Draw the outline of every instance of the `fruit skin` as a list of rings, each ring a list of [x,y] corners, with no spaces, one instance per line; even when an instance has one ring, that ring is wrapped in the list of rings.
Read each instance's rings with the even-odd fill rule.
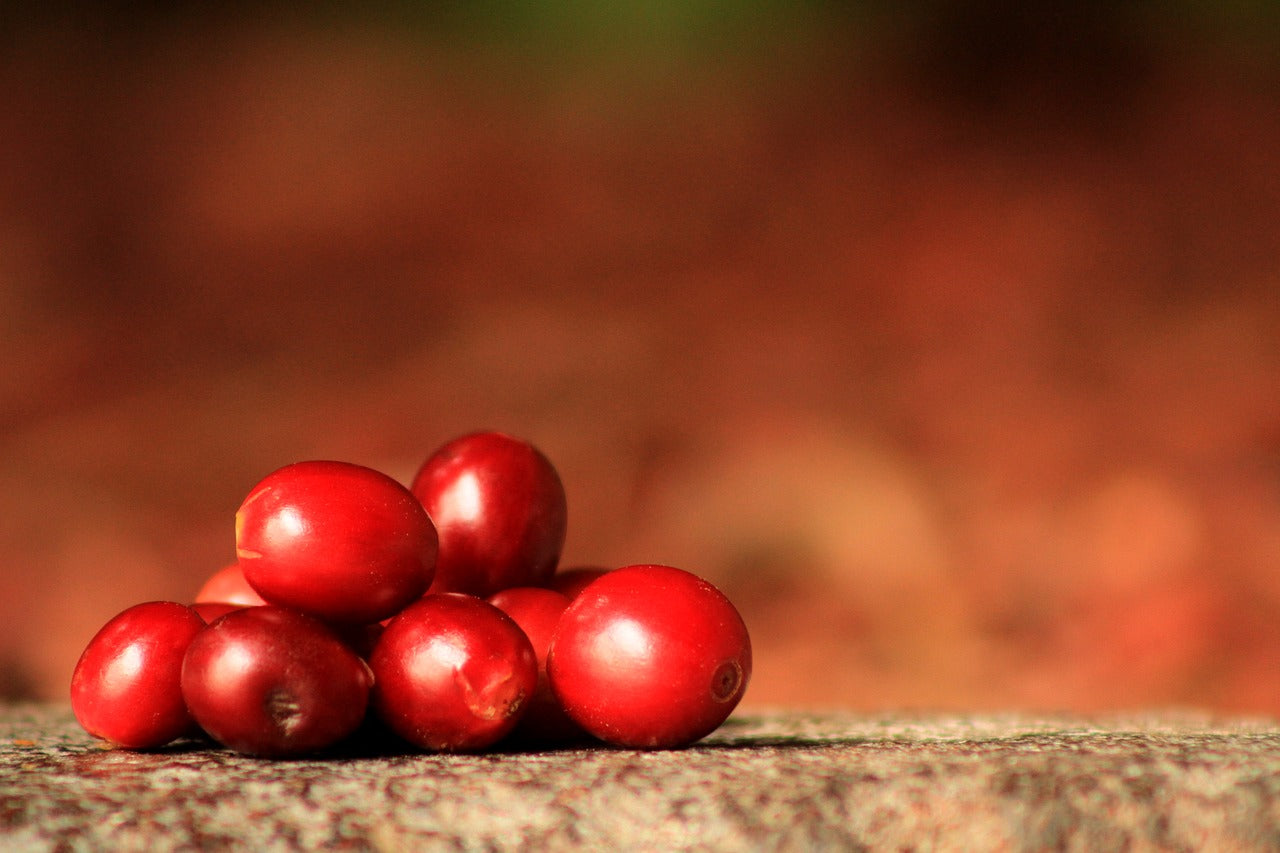
[[[439,751],[476,751],[488,747],[510,733],[520,719],[537,686],[537,658],[529,639],[510,617],[482,599],[458,593],[429,593],[388,622],[369,660],[376,679],[372,698],[375,714],[402,739],[425,749]]]
[[[365,717],[373,676],[368,666],[328,625],[303,613],[269,605],[237,609],[215,620],[192,640],[183,661],[181,675],[182,694],[195,721],[212,739],[237,752],[268,757],[286,757],[318,752],[345,739],[355,731]]]
[[[412,482],[411,490],[421,501],[439,533],[439,552],[432,592],[458,591],[483,597],[513,586],[543,586],[556,568],[566,536],[567,506],[564,488],[554,465],[530,443],[499,432],[478,432],[459,437],[443,445],[424,462]]]
[[[548,654],[547,670],[552,689],[568,715],[591,735],[614,745],[638,748],[674,748],[691,744],[713,731],[727,718],[744,694],[751,672],[751,647],[747,627],[730,601],[716,587],[688,572],[662,565],[635,565],[614,570],[585,589],[562,614]]]
[[[350,463],[308,460],[280,468],[259,482],[245,499],[236,516],[236,544],[239,563],[250,586],[269,603],[294,608],[333,622],[372,623],[389,617],[422,595],[432,581],[438,542],[435,528],[418,500],[404,486],[378,471]]]
[[[193,600],[196,604],[211,603],[226,603],[244,606],[256,606],[268,603],[246,582],[242,567],[237,563],[232,563],[211,574],[198,591]]]
[[[545,670],[546,656],[560,616],[570,603],[569,597],[555,590],[531,587],[515,587],[498,592],[487,600],[513,619],[529,639],[536,655],[538,668],[538,683],[535,691],[528,701],[526,710],[513,733],[513,737],[533,743],[555,743],[584,738],[586,734],[566,714],[551,689]]]
[[[145,749],[161,746],[192,731],[193,723],[183,700],[180,684],[181,662],[190,643],[206,625],[194,609],[175,602],[155,601],[133,605],[109,620],[88,643],[74,668],[70,692],[71,706],[80,724],[90,733],[124,748]]]

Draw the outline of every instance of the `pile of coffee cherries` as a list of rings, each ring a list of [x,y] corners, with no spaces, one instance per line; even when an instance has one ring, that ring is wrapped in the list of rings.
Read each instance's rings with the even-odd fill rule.
[[[90,641],[73,670],[71,708],[86,731],[119,747],[148,750],[185,737],[205,737],[238,752],[270,758],[317,754],[373,732],[420,750],[475,752],[506,742],[534,746],[596,741],[638,749],[678,748],[699,740],[724,722],[746,690],[752,664],[748,631],[733,604],[709,582],[676,567],[648,564],[618,568],[558,567],[566,530],[566,497],[559,475],[544,454],[527,442],[501,433],[477,432],[454,439],[429,456],[408,488],[389,476],[358,464],[307,460],[275,470],[249,491],[235,517],[236,561],[210,576],[191,604],[159,600],[138,604],[113,617]]]

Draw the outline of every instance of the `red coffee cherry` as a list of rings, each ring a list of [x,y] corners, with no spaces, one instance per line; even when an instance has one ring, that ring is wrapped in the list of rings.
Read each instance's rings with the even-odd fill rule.
[[[548,588],[559,592],[565,595],[570,599],[574,598],[593,581],[606,574],[609,570],[601,567],[587,566],[576,567],[559,569],[551,578],[547,585]]]
[[[528,442],[496,432],[482,432],[463,436],[444,445],[427,459],[412,482],[412,489],[435,524],[439,535],[439,552],[432,592],[458,591],[484,597],[507,587],[544,585],[556,568],[566,534],[567,512],[564,488],[552,463]]]
[[[584,733],[565,713],[550,687],[545,668],[546,656],[560,616],[570,603],[569,597],[550,589],[527,587],[515,587],[498,592],[487,600],[513,619],[529,639],[536,655],[538,668],[538,686],[528,701],[526,710],[516,728],[513,735],[533,742],[558,742],[582,737]]]
[[[537,660],[529,639],[509,616],[481,599],[459,593],[431,593],[408,607],[387,624],[369,660],[375,676],[373,703],[377,716],[398,735],[416,746],[438,751],[476,751],[494,744],[514,728],[537,687]]]
[[[194,609],[178,603],[157,601],[133,605],[108,621],[88,643],[74,669],[69,696],[75,717],[89,733],[125,748],[140,749],[159,747],[191,731],[193,724],[182,697],[180,682],[182,660],[190,642],[206,625]]]
[[[262,598],[246,581],[242,568],[238,563],[232,563],[211,574],[198,591],[193,600],[196,604],[215,602],[233,604],[244,606],[256,606],[267,604]]]
[[[432,580],[437,547],[436,530],[420,503],[404,486],[378,471],[344,462],[310,461],[286,466],[265,477],[249,494],[236,514],[236,544],[239,561],[249,585],[270,603],[290,607],[334,622],[371,623],[385,619],[422,595]]]
[[[182,694],[195,721],[217,742],[241,753],[279,758],[314,753],[340,742],[355,731],[364,718],[373,677],[366,663],[344,644],[336,632],[322,622],[302,613],[270,605],[237,609],[215,620],[192,640],[183,661],[181,676]]]
[[[592,583],[563,612],[548,655],[547,670],[553,691],[570,717],[592,735],[615,745],[639,748],[673,748],[696,742],[719,726],[741,700],[751,673],[751,646],[746,626],[730,601],[711,584],[683,570],[659,565],[639,565],[618,569]]]

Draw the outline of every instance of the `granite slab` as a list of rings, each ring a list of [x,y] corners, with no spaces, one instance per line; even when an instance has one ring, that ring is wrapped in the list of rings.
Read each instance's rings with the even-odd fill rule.
[[[425,754],[391,744],[363,745],[327,757],[276,761],[243,756],[194,740],[148,753],[111,749],[85,734],[61,704],[0,707],[0,851],[337,850],[652,850],[1081,850],[1280,850],[1280,721],[1166,712],[1089,717],[1016,714],[881,714],[781,711],[741,712],[701,743],[681,750],[647,752],[587,745],[541,751],[512,749],[472,755]]]

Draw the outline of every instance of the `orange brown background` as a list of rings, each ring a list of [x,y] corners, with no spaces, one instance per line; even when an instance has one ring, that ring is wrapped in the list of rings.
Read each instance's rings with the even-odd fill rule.
[[[535,441],[559,466],[570,500],[566,563],[670,562],[708,576],[737,601],[755,637],[757,665],[749,705],[1092,709],[1174,704],[1280,714],[1280,37],[1267,5],[1235,4],[1233,19],[1196,7],[1024,4],[790,5],[757,0],[735,10],[715,3],[635,5],[503,19],[504,4],[444,5],[438,19],[406,2],[352,14],[305,15],[286,4],[214,16],[59,6],[6,27],[0,64],[0,686],[6,698],[62,699],[78,650],[108,617],[139,600],[184,599],[233,554],[232,517],[244,493],[273,468],[307,457],[360,461],[407,481],[434,446],[471,428],[499,428]]]

